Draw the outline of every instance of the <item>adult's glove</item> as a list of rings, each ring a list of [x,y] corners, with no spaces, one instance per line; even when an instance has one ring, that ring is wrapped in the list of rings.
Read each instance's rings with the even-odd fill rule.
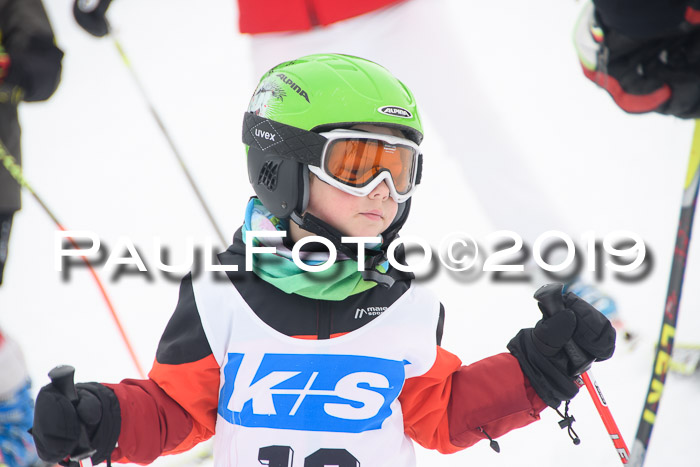
[[[79,399],[77,405],[73,405],[70,400],[51,384],[44,386],[39,392],[35,403],[34,422],[31,432],[34,439],[39,457],[44,461],[66,465],[63,461],[69,456],[83,454],[77,451],[82,427],[85,428],[91,448],[96,450],[91,458],[94,465],[107,459],[115,447],[120,433],[121,422],[119,402],[113,391],[101,384],[92,382],[76,384],[76,389]]]
[[[53,37],[44,35],[45,36],[32,36],[24,43],[24,47],[17,50],[8,48],[9,55],[7,61],[6,75],[2,81],[2,88],[0,92],[7,93],[26,101],[40,101],[48,99],[56,89],[59,83],[61,75],[63,52],[54,42]],[[7,100],[0,97],[0,101],[7,102]]]
[[[97,37],[102,37],[109,33],[109,25],[105,16],[107,10],[112,0],[75,0],[73,10],[74,17],[80,26],[89,33]]]
[[[658,112],[684,118],[700,118],[700,0],[691,0],[687,2],[666,0],[665,2],[601,2],[595,7],[590,3],[585,6],[576,26],[575,43],[585,76],[609,93],[620,108],[630,113]]]
[[[532,328],[523,329],[509,342],[508,349],[518,360],[521,368],[540,398],[551,407],[556,408],[564,401],[569,400],[578,393],[578,387],[574,380],[580,373],[594,361],[602,361],[611,357],[614,351],[616,333],[608,319],[592,306],[571,292],[561,296],[561,283],[556,291],[561,298],[559,310],[544,310],[544,303],[539,303],[545,317]],[[582,352],[573,356],[565,347],[571,347],[570,341],[575,343]]]

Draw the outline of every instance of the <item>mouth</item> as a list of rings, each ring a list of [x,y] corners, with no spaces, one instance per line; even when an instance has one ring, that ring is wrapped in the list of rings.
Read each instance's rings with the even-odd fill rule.
[[[361,214],[371,220],[382,220],[383,218],[383,214],[381,210],[370,210],[372,211],[362,212]]]

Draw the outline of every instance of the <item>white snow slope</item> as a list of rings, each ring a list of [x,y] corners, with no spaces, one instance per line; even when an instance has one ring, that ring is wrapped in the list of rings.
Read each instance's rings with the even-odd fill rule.
[[[563,225],[528,225],[541,233],[554,227],[566,231],[580,245],[582,232],[594,231],[598,239],[615,230],[630,230],[643,238],[655,261],[649,277],[626,284],[606,269],[600,287],[617,299],[623,317],[642,335],[634,352],[621,347],[610,361],[595,365],[596,375],[629,446],[633,440],[651,372],[654,345],[661,320],[693,123],[656,115],[628,116],[581,74],[570,36],[581,4],[559,0],[479,2],[425,1],[444,11],[457,40],[447,43],[420,27],[408,25],[393,45],[405,68],[399,76],[411,86],[413,72],[424,73],[425,50],[446,51],[454,58],[431,70],[435,85],[444,89],[444,112],[465,125],[454,138],[436,137],[437,116],[426,113],[425,176],[403,233],[423,237],[435,248],[447,232],[466,231],[488,247],[490,232],[523,225],[522,210],[512,208],[513,225],[493,222],[490,205],[508,206],[529,193],[503,190],[487,199],[462,177],[470,169],[487,181],[501,174],[486,170],[489,150],[476,154],[463,149],[473,136],[516,149],[508,156],[531,171],[529,182],[543,193],[542,203],[552,205]],[[22,106],[24,175],[68,229],[93,231],[116,257],[126,257],[124,247],[111,251],[126,236],[138,247],[153,279],[137,273],[111,280],[113,270],[98,269],[143,367],[150,368],[159,337],[177,301],[178,282],[167,281],[155,267],[154,237],[171,248],[176,259],[182,258],[187,236],[199,244],[216,237],[111,39],[94,39],[79,28],[71,16],[72,0],[46,1],[59,46],[66,52],[61,86],[49,102]],[[239,226],[250,189],[240,137],[241,117],[254,86],[249,38],[237,33],[235,0],[118,0],[109,11],[110,23],[227,237]],[[77,367],[76,380],[113,382],[138,376],[95,284],[85,268],[74,268],[65,282],[54,266],[56,226],[25,191],[23,210],[15,217],[5,282],[0,290],[0,325],[22,343],[36,390],[48,381],[46,374],[55,364],[68,363]],[[522,327],[533,326],[540,314],[531,295],[542,280],[525,283],[495,283],[492,273],[483,273],[471,282],[460,280],[441,265],[428,284],[438,292],[448,312],[443,345],[467,363],[505,350],[506,343]],[[614,466],[620,463],[586,391],[571,403],[582,445],[573,447],[553,410],[546,410],[541,421],[500,438],[501,454],[494,454],[485,442],[449,457],[417,447],[418,465],[560,466]],[[700,466],[694,446],[700,414],[700,378],[669,376],[645,465]],[[700,339],[700,254],[692,245],[677,332],[677,341],[696,342]],[[455,95],[466,89],[481,98],[472,105],[452,105]],[[420,52],[403,47],[408,36],[426,44]],[[171,458],[157,461],[161,466],[179,462]],[[457,61],[467,72],[452,72]]]

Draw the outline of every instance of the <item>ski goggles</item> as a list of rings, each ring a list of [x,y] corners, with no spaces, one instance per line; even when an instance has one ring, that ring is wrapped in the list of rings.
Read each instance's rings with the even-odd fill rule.
[[[309,166],[309,170],[321,180],[348,193],[358,196],[368,196],[381,182],[386,182],[389,188],[391,197],[399,203],[406,201],[414,192],[418,182],[417,178],[421,155],[418,146],[404,138],[389,135],[353,130],[333,130],[333,131],[319,134],[327,139],[319,166]]]
[[[244,122],[243,142],[261,149],[308,165],[311,172],[323,181],[343,191],[356,196],[367,196],[382,182],[386,182],[389,188],[391,197],[398,203],[404,202],[411,197],[420,181],[422,154],[418,146],[408,139],[396,136],[355,130],[339,129],[321,133],[315,133],[286,125],[247,113]]]

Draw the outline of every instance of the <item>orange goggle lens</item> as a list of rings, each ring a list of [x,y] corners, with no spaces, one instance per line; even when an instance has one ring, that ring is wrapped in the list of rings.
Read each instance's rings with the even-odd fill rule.
[[[324,164],[324,171],[337,180],[350,186],[359,187],[365,186],[383,171],[389,171],[396,190],[399,194],[406,194],[412,189],[418,155],[413,147],[400,145],[393,145],[381,140],[365,139],[349,139],[332,140],[325,153]]]

